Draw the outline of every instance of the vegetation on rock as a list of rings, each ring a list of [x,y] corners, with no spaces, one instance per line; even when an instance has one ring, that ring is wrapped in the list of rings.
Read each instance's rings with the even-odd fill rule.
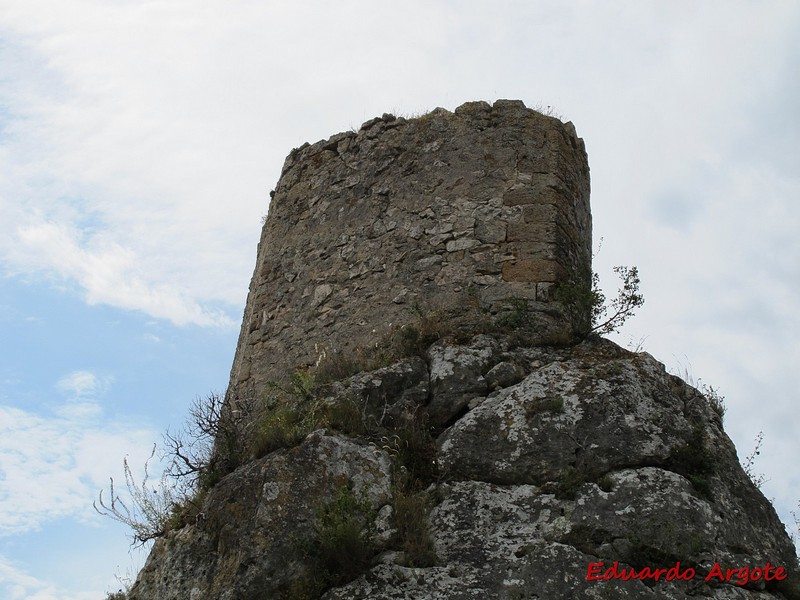
[[[605,295],[599,287],[599,275],[591,271],[591,267],[587,265],[581,271],[573,274],[568,281],[558,286],[555,298],[562,304],[579,339],[583,339],[592,333],[606,335],[617,331],[644,303],[644,297],[639,288],[640,279],[637,267],[617,266],[613,270],[621,278],[621,284],[616,297],[607,304]]]

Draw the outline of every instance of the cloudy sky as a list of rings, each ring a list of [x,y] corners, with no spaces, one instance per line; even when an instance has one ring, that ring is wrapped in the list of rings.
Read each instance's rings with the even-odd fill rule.
[[[592,173],[595,242],[604,239],[595,263],[608,293],[615,289],[612,265],[638,265],[647,304],[616,338],[622,345],[642,346],[672,369],[718,388],[727,399],[726,428],[744,458],[761,430],[765,441],[755,469],[768,479],[762,487],[788,525],[800,497],[797,397],[800,357],[800,76],[800,2],[788,1],[678,0],[645,2],[412,0],[389,1],[119,0],[0,0],[0,370],[0,596],[11,599],[86,600],[101,598],[142,563],[142,552],[130,554],[126,528],[95,514],[90,503],[111,476],[122,479],[122,458],[141,465],[166,427],[179,425],[192,398],[225,388],[254,260],[261,220],[285,156],[292,148],[352,128],[385,111],[407,116],[476,99],[519,98],[529,106],[549,107],[574,124],[587,145]]]

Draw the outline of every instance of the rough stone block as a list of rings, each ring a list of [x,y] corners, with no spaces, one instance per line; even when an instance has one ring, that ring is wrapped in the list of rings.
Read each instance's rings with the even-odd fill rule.
[[[564,276],[564,267],[554,260],[542,260],[531,259],[527,260],[520,260],[505,262],[502,269],[502,277],[504,281],[515,282],[537,283],[542,282],[555,282]]]
[[[556,222],[543,222],[531,221],[533,222],[511,223],[508,224],[507,233],[507,240],[510,242],[541,242],[554,244],[558,241],[557,234],[558,228]]]

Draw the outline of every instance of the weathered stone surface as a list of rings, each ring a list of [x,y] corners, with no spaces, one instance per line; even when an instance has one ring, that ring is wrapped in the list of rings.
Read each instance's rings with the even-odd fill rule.
[[[627,359],[615,358],[594,361],[580,355],[568,361],[554,361],[536,370],[517,385],[505,389],[469,414],[447,433],[442,442],[442,465],[455,477],[468,477],[480,472],[485,480],[503,483],[541,483],[533,478],[534,474],[554,476],[578,458],[592,468],[604,473],[612,468],[665,461],[668,455],[686,441],[694,423],[706,415],[697,414],[708,405],[702,396],[687,391],[676,383],[674,392],[661,364],[643,353]],[[716,447],[721,431],[716,431],[711,445]],[[498,451],[484,452],[487,444]]]
[[[490,369],[486,374],[485,379],[490,389],[493,390],[509,386],[517,383],[523,379],[525,375],[524,369],[519,365],[512,362],[502,361]]]
[[[394,545],[398,529],[394,517],[389,458],[379,447],[388,440],[366,445],[317,431],[299,446],[244,465],[213,488],[203,508],[204,518],[158,542],[130,597],[137,600],[191,598],[221,599],[279,597],[290,583],[309,575],[293,541],[308,534],[315,509],[343,483],[366,490],[377,513],[375,565],[354,581],[327,591],[323,599],[376,598],[667,598],[685,600],[698,596],[722,599],[799,598],[790,586],[800,574],[790,542],[772,507],[744,473],[718,415],[699,392],[665,370],[663,365],[646,353],[630,353],[605,340],[589,340],[571,348],[514,348],[507,337],[480,335],[463,344],[439,342],[429,348],[430,365],[415,357],[372,372],[358,374],[327,389],[328,394],[357,400],[365,407],[401,407],[408,412],[457,402],[461,411],[439,437],[436,459],[441,474],[427,492],[436,500],[427,521],[437,558],[436,566],[410,569]],[[693,581],[586,581],[589,564],[601,562],[624,569],[669,568],[678,563],[697,572]],[[768,562],[790,571],[789,587],[754,582],[746,587],[703,579],[715,563],[732,568],[763,566]],[[486,376],[505,370],[522,379],[491,391]],[[409,390],[427,389],[405,404]]]
[[[497,341],[488,336],[479,336],[468,346],[457,346],[449,344],[436,344],[429,350],[430,362],[430,381],[433,394],[428,410],[433,422],[442,425],[447,424],[464,410],[472,399],[487,395],[488,383],[483,376],[490,368],[499,349]]]
[[[584,145],[571,125],[526,108],[522,102],[498,100],[495,104],[471,103],[450,112],[441,108],[414,120],[385,116],[367,121],[358,132],[346,132],[293,151],[287,158],[264,225],[231,378],[231,390],[242,396],[262,393],[267,381],[283,379],[299,366],[313,365],[322,353],[345,353],[374,346],[388,331],[415,320],[414,305],[456,322],[470,318],[471,310],[496,308],[503,299],[518,296],[520,285],[558,282],[591,255],[591,219],[589,209],[589,173]],[[564,319],[542,319],[541,339],[563,336]],[[535,308],[552,311],[553,298],[532,293]]]
[[[426,404],[429,397],[430,379],[426,362],[421,357],[410,357],[393,365],[370,372],[358,374],[340,382],[336,382],[327,389],[326,394],[333,400],[345,398],[355,401],[374,424],[381,425],[385,422],[397,419],[406,414],[413,414],[417,408]]]
[[[791,562],[782,528],[771,507],[741,471],[733,445],[722,429],[721,420],[701,394],[664,370],[663,365],[645,353],[622,353],[608,341],[577,346],[570,356],[544,364],[518,384],[504,389],[475,408],[440,437],[439,463],[449,478],[492,482],[507,485],[528,484],[550,486],[557,492],[567,473],[576,473],[580,478],[578,505],[572,510],[571,541],[599,556],[620,540],[654,545],[659,553],[677,558],[691,547],[698,553],[691,558],[700,563],[702,554],[733,565],[780,560]],[[744,539],[751,548],[744,554],[735,550]],[[602,481],[610,490],[603,491],[595,484]],[[732,526],[734,514],[744,518]]]
[[[210,492],[196,521],[156,542],[128,598],[132,600],[256,600],[280,596],[290,581],[304,577],[308,568],[298,547],[309,534],[318,510],[333,499],[341,486],[349,485],[359,494],[363,492],[375,510],[387,504],[390,497],[390,462],[386,453],[374,447],[357,444],[350,440],[317,431],[309,436],[301,445],[289,450],[279,451],[245,465],[221,480]]]
[[[745,586],[703,580],[716,562],[728,567],[784,565],[796,579],[798,573],[792,547],[772,507],[743,473],[730,440],[722,431],[720,419],[700,393],[669,373],[649,355],[628,353],[609,342],[587,342],[571,350],[516,350],[514,365],[527,360],[532,372],[522,381],[489,397],[440,435],[438,459],[445,482],[435,488],[440,500],[428,519],[440,566],[420,570],[384,562],[350,584],[327,592],[325,599],[366,598],[662,598],[687,600],[693,597],[751,599],[780,597],[773,583],[755,582]],[[588,565],[603,561],[608,569],[617,560],[621,569],[668,568],[678,563],[697,572],[693,581],[586,581]],[[706,455],[708,471],[689,472],[674,451],[692,444],[692,431],[700,431],[700,445],[691,452]],[[567,472],[578,476],[568,493],[564,487]],[[440,350],[457,356],[466,354],[459,346]],[[785,597],[797,597],[788,585]]]

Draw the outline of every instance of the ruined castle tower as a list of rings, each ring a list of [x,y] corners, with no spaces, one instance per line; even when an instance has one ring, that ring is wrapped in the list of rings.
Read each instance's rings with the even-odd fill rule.
[[[525,107],[521,101],[499,100],[491,106],[484,102],[469,102],[450,112],[442,108],[410,121],[388,115],[366,122],[358,132],[346,132],[293,151],[286,160],[264,225],[231,378],[231,390],[254,392],[262,389],[266,381],[280,380],[297,367],[316,363],[321,357],[372,347],[393,329],[426,314],[466,325],[478,310],[496,312],[510,299],[525,299],[540,321],[537,328],[542,342],[569,338],[571,324],[558,314],[552,296],[553,285],[586,269],[591,253],[591,218],[589,206],[589,168],[583,143],[573,126]]]
[[[596,335],[584,336],[586,315],[565,294],[590,278],[591,226],[587,156],[572,125],[527,109],[520,101],[475,102],[408,120],[385,115],[353,131],[293,151],[287,159],[264,226],[232,372],[228,400],[232,426],[217,430],[217,449],[192,498],[172,512],[127,598],[131,600],[185,600],[520,599],[775,600],[800,598],[800,570],[792,543],[772,506],[741,467],[733,443],[724,431],[720,404],[677,377],[646,352],[630,352]],[[358,356],[388,336],[410,332],[424,317],[446,333],[413,348],[299,391],[279,383],[296,370],[338,356]]]

